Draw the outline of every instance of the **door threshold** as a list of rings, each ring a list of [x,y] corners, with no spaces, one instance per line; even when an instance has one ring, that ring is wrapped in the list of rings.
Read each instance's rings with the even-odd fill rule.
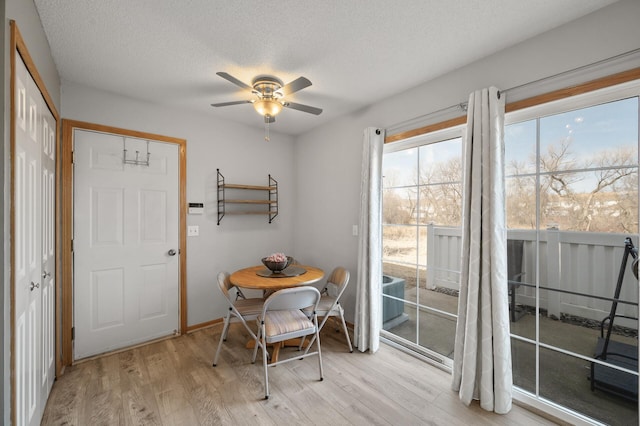
[[[171,339],[178,337],[181,335],[174,333],[169,335],[143,342],[121,348],[116,349],[87,357],[78,360],[74,360],[72,363],[73,366],[89,361],[112,355],[128,351],[134,349],[146,346],[152,344]]]

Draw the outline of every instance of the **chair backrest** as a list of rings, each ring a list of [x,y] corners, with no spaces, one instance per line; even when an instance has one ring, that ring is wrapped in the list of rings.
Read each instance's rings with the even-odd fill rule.
[[[513,281],[521,282],[522,277],[523,273],[523,261],[524,241],[520,240],[513,240],[509,239],[507,242],[507,252],[508,280]]]
[[[314,312],[317,308],[317,305],[320,299],[320,293],[314,286],[302,286],[298,287],[288,288],[277,291],[268,297],[264,304],[263,311],[263,316],[266,311],[280,310],[286,310],[301,309],[313,306]]]
[[[231,304],[231,299],[229,293],[229,289],[233,286],[230,281],[230,277],[229,273],[225,272],[222,272],[218,273],[217,278],[218,284],[223,294],[228,300]]]
[[[336,267],[329,276],[327,280],[327,286],[325,286],[325,290],[330,283],[336,286],[338,290],[338,293],[335,299],[339,299],[346,288],[350,278],[350,272],[342,267]]]
[[[246,297],[240,288],[231,283],[230,278],[230,274],[226,272],[220,272],[217,277],[218,283],[222,292],[229,301],[233,304],[233,300],[246,299]],[[231,294],[230,292],[233,288],[235,291],[235,295]]]

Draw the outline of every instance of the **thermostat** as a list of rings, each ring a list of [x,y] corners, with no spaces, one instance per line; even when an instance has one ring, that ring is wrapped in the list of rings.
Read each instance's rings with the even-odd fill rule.
[[[203,214],[204,210],[204,204],[202,203],[189,203],[188,212],[190,214]]]

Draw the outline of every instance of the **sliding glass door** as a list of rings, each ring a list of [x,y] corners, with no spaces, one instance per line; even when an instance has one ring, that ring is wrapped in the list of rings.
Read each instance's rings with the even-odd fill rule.
[[[572,98],[509,115],[505,129],[508,233],[510,242],[518,244],[518,250],[510,252],[510,264],[516,263],[510,285],[513,317],[511,323],[514,384],[537,398],[544,399],[609,424],[637,424],[638,372],[638,280],[632,271],[638,243],[638,87],[628,86]]]
[[[638,197],[640,82],[622,85],[507,114],[505,132],[508,291],[514,383],[521,398],[610,424],[638,424],[638,299],[637,258],[639,209]],[[383,161],[383,336],[447,367],[452,364],[461,262],[460,252],[462,128],[458,127],[387,145]]]

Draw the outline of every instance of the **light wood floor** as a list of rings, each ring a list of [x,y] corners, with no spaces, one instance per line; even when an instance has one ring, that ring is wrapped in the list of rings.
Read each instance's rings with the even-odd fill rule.
[[[271,397],[265,401],[261,360],[251,365],[250,351],[244,348],[248,335],[240,324],[233,324],[217,367],[210,366],[222,326],[216,326],[190,334],[84,362],[67,369],[65,374],[55,383],[44,414],[42,425],[290,425],[295,424],[314,425],[541,425],[553,423],[515,405],[508,415],[498,415],[486,412],[476,404],[466,407],[460,402],[456,393],[450,390],[450,375],[382,343],[376,355],[356,351],[349,353],[341,335],[326,326],[322,338],[324,381],[319,381],[317,358],[313,357],[269,369]],[[295,349],[287,347],[281,354],[281,358],[294,353]]]

